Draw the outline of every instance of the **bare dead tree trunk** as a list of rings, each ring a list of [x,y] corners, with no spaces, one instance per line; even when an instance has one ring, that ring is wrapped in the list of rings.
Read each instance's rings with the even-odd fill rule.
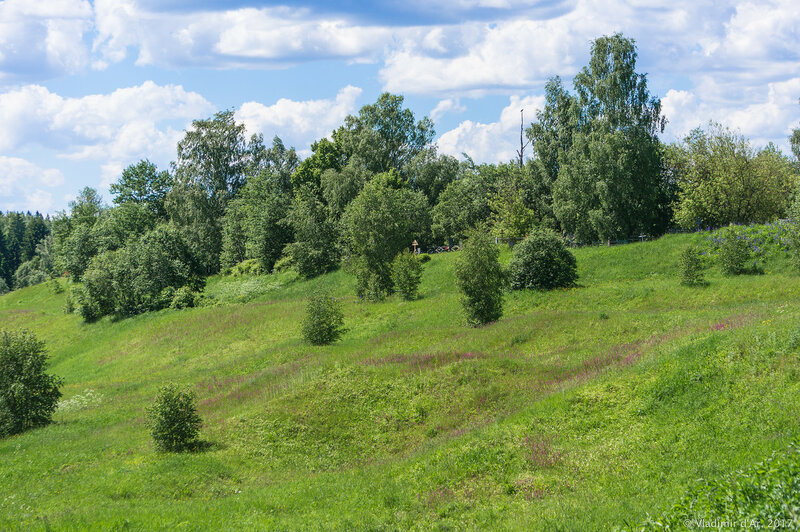
[[[520,147],[517,151],[518,161],[519,167],[522,168],[524,164],[524,151],[527,146],[531,141],[524,142],[524,109],[519,110],[521,114],[520,133]]]

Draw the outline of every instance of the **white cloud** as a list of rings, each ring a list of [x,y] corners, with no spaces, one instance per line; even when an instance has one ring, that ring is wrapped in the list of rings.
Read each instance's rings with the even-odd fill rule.
[[[469,120],[463,122],[453,129],[441,135],[437,140],[437,144],[441,153],[456,156],[460,156],[465,153],[477,162],[506,162],[515,158],[519,145],[520,109],[525,109],[525,125],[528,126],[536,111],[544,107],[544,96],[512,96],[508,105],[503,109],[497,122],[487,123],[473,122]]]
[[[459,98],[448,98],[439,101],[432,111],[430,113],[430,118],[435,122],[439,120],[443,115],[450,113],[460,113],[465,111],[466,107],[461,104]]]
[[[797,99],[800,94],[800,76],[785,81],[769,83],[759,91],[750,91],[744,106],[740,100],[727,100],[724,93],[726,86],[707,82],[703,86],[706,91],[702,98],[697,95],[699,91],[682,91],[670,90],[662,100],[662,111],[669,121],[665,132],[668,140],[682,139],[694,127],[704,127],[711,120],[740,131],[757,146],[762,146],[771,141],[788,151],[788,138],[792,128],[800,118],[800,106]]]
[[[97,94],[76,98],[65,98],[39,85],[29,85],[0,94],[0,151],[29,153],[34,150],[44,150],[66,160],[98,162],[100,166],[100,181],[89,185],[103,189],[116,180],[124,167],[143,158],[148,158],[163,167],[174,157],[176,144],[183,135],[182,128],[192,120],[214,112],[213,106],[197,93],[185,91],[181,86],[171,85],[161,86],[148,81],[138,86],[118,89],[108,94]],[[42,179],[62,177],[49,171],[43,173]],[[15,195],[22,195],[16,187]]]
[[[0,210],[39,210],[45,212],[52,206],[52,195],[46,189],[60,186],[64,181],[64,177],[61,171],[57,169],[44,169],[27,160],[15,157],[0,156]]]
[[[385,89],[393,92],[474,94],[493,89],[508,90],[540,84],[549,76],[574,71],[575,58],[586,48],[582,38],[574,38],[589,30],[586,22],[542,21],[521,19],[494,24],[478,23],[465,24],[446,33],[446,37],[436,28],[427,30],[427,34],[406,39],[399,48],[390,52],[380,73]],[[435,32],[436,38],[430,38]]]
[[[13,82],[17,80],[41,78],[59,74],[76,72],[86,65],[89,57],[88,50],[83,41],[83,36],[91,27],[92,8],[87,0],[59,0],[48,2],[40,2],[24,0],[6,0],[0,3],[0,82]]]
[[[387,27],[358,25],[341,18],[315,18],[308,10],[283,7],[265,8],[246,8],[218,11],[172,12],[153,12],[141,7],[133,0],[96,0],[95,5],[95,21],[97,32],[92,49],[101,56],[96,62],[97,67],[124,60],[130,47],[138,49],[137,65],[156,64],[168,66],[198,65],[216,67],[277,67],[308,60],[334,58],[353,60],[377,60],[393,35],[393,30]]]
[[[302,151],[315,140],[327,136],[344,121],[345,117],[355,111],[356,103],[362,92],[360,88],[348,85],[340,90],[334,99],[296,101],[284,98],[269,106],[254,101],[246,102],[235,113],[236,120],[244,123],[250,133],[262,133],[268,141],[275,134],[281,138],[285,144],[297,146]]]
[[[213,111],[212,107],[200,94],[185,91],[181,86],[172,85],[160,86],[149,80],[138,86],[118,89],[108,94],[98,94],[75,98],[65,98],[41,86],[31,85],[0,94],[0,150],[8,151],[32,145],[37,145],[58,150],[62,156],[73,159],[105,159],[124,160],[153,153],[173,152],[174,148],[174,136],[180,133],[169,127],[162,126],[164,121],[178,120],[185,121]]]

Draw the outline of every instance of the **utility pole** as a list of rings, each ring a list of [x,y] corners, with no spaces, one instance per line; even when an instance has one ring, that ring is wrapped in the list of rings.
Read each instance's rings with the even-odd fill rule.
[[[521,114],[520,131],[520,147],[517,151],[519,167],[522,168],[524,164],[524,151],[530,142],[524,142],[524,109],[519,110]]]

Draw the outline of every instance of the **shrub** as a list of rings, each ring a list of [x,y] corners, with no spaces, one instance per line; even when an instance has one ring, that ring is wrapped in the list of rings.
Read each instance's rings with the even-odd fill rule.
[[[575,257],[566,247],[562,239],[554,231],[547,229],[540,229],[535,231],[522,242],[514,248],[513,254],[509,269],[510,283],[512,290],[527,289],[548,290],[561,287],[573,286],[577,278],[577,267]]]
[[[171,382],[160,389],[153,403],[147,410],[147,424],[150,429],[156,449],[165,452],[179,452],[197,449],[199,443],[198,436],[202,421],[196,410],[196,395],[192,390],[184,389]]]
[[[72,314],[75,310],[75,302],[73,293],[73,289],[70,289],[67,293],[64,306],[63,305],[63,310],[65,314]]]
[[[61,283],[58,279],[51,279],[48,283],[48,285],[51,290],[54,294],[59,294],[64,292],[64,288]]]
[[[480,228],[469,232],[467,241],[459,255],[455,271],[457,285],[462,292],[462,303],[469,325],[479,325],[495,321],[502,316],[503,292],[505,277],[498,260],[499,254],[498,248],[492,244],[487,233]]]
[[[276,273],[280,273],[288,271],[294,268],[293,258],[289,255],[284,254],[280,259],[276,261],[273,267],[273,271]]]
[[[417,298],[419,285],[421,281],[422,265],[419,259],[414,254],[409,251],[398,253],[392,264],[392,278],[395,290],[400,294],[403,299],[409,301]]]
[[[232,276],[255,275],[263,275],[264,270],[260,262],[256,259],[248,259],[237,264],[230,268],[230,272]]]
[[[723,273],[726,275],[738,275],[750,272],[758,271],[758,263],[750,264],[753,259],[750,248],[746,239],[733,228],[729,228],[722,233],[722,240],[719,247],[718,254],[719,263]]]
[[[61,394],[58,388],[62,381],[59,377],[45,374],[47,360],[44,343],[38,340],[33,333],[26,331],[15,332],[3,331],[0,334],[0,437],[17,434],[31,428],[45,425],[51,422],[52,415],[56,408]]]
[[[103,315],[99,305],[88,293],[83,286],[77,286],[72,289],[65,309],[74,306],[82,318],[87,322],[93,322],[99,319]]]
[[[386,264],[374,265],[371,269],[364,260],[357,259],[347,262],[347,269],[353,272],[356,278],[356,295],[360,298],[372,301],[382,301],[393,292],[394,288],[391,273],[391,264]]]
[[[9,288],[5,280],[1,277],[0,278],[0,296],[9,292]]]
[[[704,267],[702,256],[698,247],[694,246],[687,246],[682,252],[680,258],[680,272],[681,284],[688,286],[694,286],[703,284],[705,282],[703,273]]]
[[[313,345],[325,345],[336,341],[344,331],[343,327],[344,319],[340,304],[325,290],[311,295],[306,308],[306,315],[302,323],[302,333],[304,338]]]
[[[174,294],[170,304],[170,308],[175,309],[182,309],[194,307],[196,302],[196,294],[189,287],[185,286],[179,288],[174,291]]]

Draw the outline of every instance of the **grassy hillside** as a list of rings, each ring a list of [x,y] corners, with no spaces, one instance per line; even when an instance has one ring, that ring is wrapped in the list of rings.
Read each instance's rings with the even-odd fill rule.
[[[620,247],[576,249],[581,286],[552,293],[509,293],[502,321],[482,328],[465,328],[452,278],[454,254],[436,255],[426,266],[419,301],[364,303],[353,297],[353,280],[341,271],[306,282],[289,273],[257,278],[213,277],[206,290],[220,305],[179,311],[167,310],[120,321],[86,324],[62,311],[65,297],[42,284],[0,297],[0,328],[32,328],[49,346],[52,372],[64,377],[64,400],[53,425],[0,441],[0,529],[354,529],[456,529],[587,530],[629,527],[670,509],[700,478],[716,478],[757,463],[800,438],[800,278],[778,257],[767,263],[767,275],[726,278],[711,269],[708,287],[680,287],[676,277],[679,250],[700,235],[680,235]],[[166,380],[196,388],[208,451],[192,454],[156,454],[144,423],[144,409]],[[315,348],[301,341],[298,330],[306,296],[324,286],[343,299],[348,331],[336,345]]]

